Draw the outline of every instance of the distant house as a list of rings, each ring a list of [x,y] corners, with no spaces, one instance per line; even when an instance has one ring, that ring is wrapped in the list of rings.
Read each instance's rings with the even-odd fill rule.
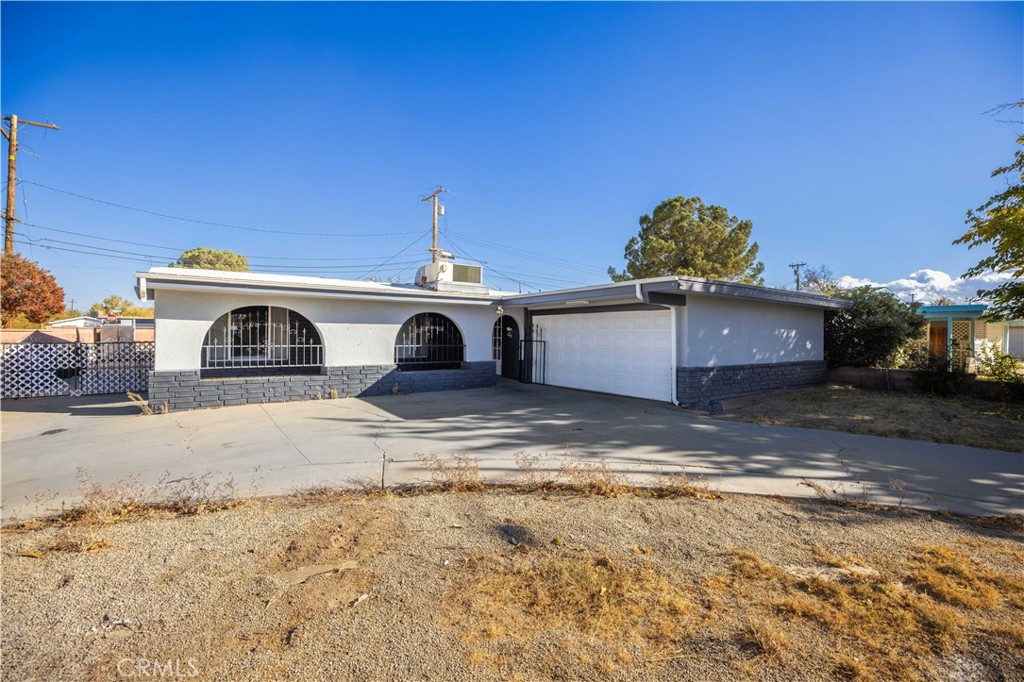
[[[79,316],[51,322],[46,326],[53,328],[97,328],[103,326],[104,320],[96,317],[88,316]]]
[[[932,356],[971,367],[975,359],[987,345],[999,352],[1005,352],[1024,360],[1024,320],[993,322],[983,318],[988,306],[983,304],[944,306],[924,306],[919,309],[928,321],[928,337],[929,351]]]
[[[492,386],[498,375],[522,381],[683,404],[699,404],[782,387],[824,382],[823,320],[826,309],[848,309],[850,302],[813,294],[686,277],[664,277],[529,294],[494,291],[484,285],[481,268],[442,260],[420,268],[415,284],[393,284],[268,274],[158,268],[136,274],[139,298],[155,301],[157,334],[155,370],[150,376],[149,401],[177,410],[211,406],[307,399],[319,397],[376,395]]]

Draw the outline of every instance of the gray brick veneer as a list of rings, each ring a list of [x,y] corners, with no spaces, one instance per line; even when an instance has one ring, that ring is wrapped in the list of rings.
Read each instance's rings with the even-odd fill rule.
[[[395,365],[376,365],[324,367],[320,374],[252,376],[221,378],[201,378],[200,370],[178,371],[154,371],[149,374],[149,404],[157,412],[165,403],[171,412],[207,407],[329,398],[333,388],[339,397],[378,396],[393,393],[409,393],[491,387],[495,382],[495,366],[493,362],[464,362],[459,370],[399,371]]]
[[[677,369],[677,399],[682,404],[703,406],[713,402],[781,388],[794,387],[823,383],[826,379],[827,369],[825,361],[737,365],[714,367],[682,367]]]

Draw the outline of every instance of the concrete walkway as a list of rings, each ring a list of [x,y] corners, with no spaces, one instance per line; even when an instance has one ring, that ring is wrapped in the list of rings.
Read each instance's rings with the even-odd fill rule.
[[[718,421],[664,404],[504,381],[494,389],[247,406],[143,417],[117,396],[13,400],[2,404],[2,512],[5,519],[49,512],[76,501],[81,493],[76,471],[84,467],[95,482],[105,485],[132,475],[150,486],[162,478],[179,479],[211,474],[210,482],[232,478],[242,493],[277,494],[321,484],[344,485],[356,479],[401,485],[430,479],[418,456],[464,454],[479,459],[482,473],[494,480],[512,480],[517,474],[516,453],[542,456],[544,468],[557,471],[564,461],[605,461],[641,482],[660,472],[683,471],[725,491],[801,496],[818,495],[802,481],[810,479],[843,496],[896,505],[902,495],[890,481],[906,483],[905,504],[975,514],[1024,513],[1024,454],[832,432]]]

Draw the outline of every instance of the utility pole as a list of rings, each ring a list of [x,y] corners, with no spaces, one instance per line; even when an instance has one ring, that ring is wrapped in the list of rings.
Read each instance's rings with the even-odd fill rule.
[[[800,263],[792,263],[787,266],[793,268],[795,279],[796,291],[800,291],[800,269],[806,265],[805,261]]]
[[[19,124],[30,125],[56,130],[60,130],[59,126],[51,123],[43,123],[26,120],[19,120],[17,115],[3,116],[2,119],[9,122],[10,128],[9,132],[0,128],[8,141],[8,180],[5,217],[6,228],[5,233],[5,254],[9,255],[14,253],[14,222],[18,220],[14,215],[16,200],[16,160],[18,148],[17,135]]]
[[[447,190],[442,186],[438,186],[432,193],[425,196],[421,199],[421,202],[432,201],[432,247],[427,250],[432,252],[432,263],[436,263],[439,250],[438,245],[438,226],[439,204],[439,195]]]

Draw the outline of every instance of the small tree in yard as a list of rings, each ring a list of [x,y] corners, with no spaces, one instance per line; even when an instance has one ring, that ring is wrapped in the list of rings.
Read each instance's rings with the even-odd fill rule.
[[[850,366],[859,367],[889,366],[899,349],[908,341],[923,336],[926,322],[915,306],[908,306],[890,293],[876,290],[870,287],[861,287],[833,293],[835,297],[850,300],[853,305],[849,310],[831,310],[826,312],[824,328],[825,344],[825,357],[830,367]]]
[[[0,322],[4,326],[16,319],[23,319],[34,324],[41,324],[46,322],[54,315],[64,311],[64,292],[51,274],[36,263],[18,254],[3,254],[0,258]]]

